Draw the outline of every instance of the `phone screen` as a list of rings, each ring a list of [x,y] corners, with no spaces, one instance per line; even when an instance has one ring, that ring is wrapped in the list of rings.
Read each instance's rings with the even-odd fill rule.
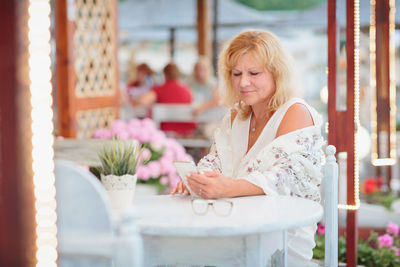
[[[196,193],[194,193],[192,189],[189,186],[187,181],[186,176],[187,175],[194,172],[198,172],[197,168],[194,162],[192,161],[174,161],[174,165],[176,169],[178,174],[181,178],[186,187],[189,191],[192,196],[199,197]]]

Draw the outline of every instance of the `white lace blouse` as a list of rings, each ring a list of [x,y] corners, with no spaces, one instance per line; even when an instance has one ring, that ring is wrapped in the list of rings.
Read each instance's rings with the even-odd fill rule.
[[[244,179],[262,188],[266,195],[287,195],[307,198],[316,201],[320,201],[320,185],[322,177],[321,164],[323,157],[322,147],[324,143],[321,133],[322,120],[318,112],[307,104],[304,100],[297,98],[292,98],[279,108],[269,120],[255,143],[247,153],[250,118],[241,121],[237,116],[231,125],[230,113],[224,118],[220,128],[216,129],[214,136],[214,141],[209,154],[202,158],[198,164],[198,170],[219,170],[224,176],[236,179]],[[312,249],[315,245],[314,240],[316,225],[296,229],[288,232],[288,266],[303,266],[312,256]],[[296,103],[303,103],[308,109],[314,122],[314,126],[303,128],[275,138],[277,130],[288,108]]]

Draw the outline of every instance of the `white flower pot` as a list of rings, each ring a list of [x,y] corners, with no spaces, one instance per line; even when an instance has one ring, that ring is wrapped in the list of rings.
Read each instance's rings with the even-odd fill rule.
[[[131,205],[134,197],[136,184],[137,180],[137,175],[131,175],[127,174],[122,176],[110,175],[105,176],[101,173],[101,181],[107,191],[110,198],[111,205],[113,209],[118,210],[123,210]]]

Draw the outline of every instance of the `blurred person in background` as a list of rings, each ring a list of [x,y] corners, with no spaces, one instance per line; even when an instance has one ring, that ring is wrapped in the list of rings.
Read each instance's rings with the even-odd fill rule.
[[[132,101],[142,95],[146,93],[156,84],[153,70],[145,63],[144,63],[132,68],[129,74],[132,79],[121,91],[121,103],[120,101],[121,109],[121,118],[124,120],[129,120],[133,118],[143,118],[148,116],[149,112],[147,107],[134,107]]]
[[[136,106],[150,106],[155,103],[170,104],[191,104],[193,98],[191,89],[179,80],[180,74],[179,69],[175,63],[168,63],[163,70],[165,81],[163,84],[154,86],[146,93],[136,98],[131,98],[131,103]],[[196,127],[196,123],[188,122],[161,122],[160,129],[168,133],[174,133],[180,135],[192,135]]]
[[[126,90],[127,95],[129,99],[132,98],[136,98],[141,95],[147,92],[154,86],[155,82],[154,73],[152,69],[145,63],[143,63],[137,66],[136,71],[135,80],[129,83],[128,84]]]
[[[200,56],[194,66],[192,74],[187,81],[188,86],[192,89],[194,96],[194,103],[195,107],[194,112],[194,116],[197,116],[207,110],[215,107],[219,105],[218,89],[216,81],[212,73],[212,69],[210,61],[207,57]]]

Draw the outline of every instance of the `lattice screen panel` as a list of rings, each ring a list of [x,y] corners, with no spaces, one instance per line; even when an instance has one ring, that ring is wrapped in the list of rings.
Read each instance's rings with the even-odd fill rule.
[[[75,11],[74,54],[76,77],[76,86],[75,93],[77,97],[92,97],[113,95],[116,88],[115,80],[116,62],[114,51],[117,43],[116,39],[115,26],[116,17],[114,5],[114,0],[75,0]]]
[[[77,111],[77,123],[78,127],[77,132],[77,138],[80,139],[91,138],[95,129],[100,128],[109,128],[110,124],[117,118],[117,113],[115,108],[101,108],[103,109],[98,109],[82,111]]]

